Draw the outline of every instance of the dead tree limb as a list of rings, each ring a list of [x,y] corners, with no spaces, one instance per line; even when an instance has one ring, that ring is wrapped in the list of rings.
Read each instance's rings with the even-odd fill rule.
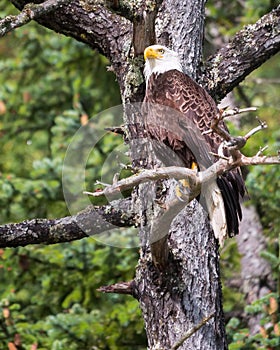
[[[192,184],[190,188],[193,193],[189,198],[189,201],[196,197],[197,193],[200,189],[202,183],[210,180],[236,167],[252,165],[275,165],[280,164],[280,156],[261,156],[257,155],[252,157],[247,157],[242,154],[238,160],[233,162],[230,158],[226,159],[221,159],[219,160],[206,170],[199,172],[183,167],[164,167],[155,169],[143,170],[139,174],[126,178],[106,187],[102,191],[94,192],[83,192],[86,194],[96,197],[115,195],[122,191],[130,189],[142,183],[164,179],[174,178],[178,180],[183,179],[187,179],[188,182]]]
[[[118,227],[130,227],[135,225],[135,216],[132,211],[130,198],[123,200],[115,201],[110,204],[99,207],[89,206],[87,208],[75,215],[58,219],[37,219],[29,220],[18,223],[8,224],[0,226],[0,248],[24,246],[31,244],[51,244],[67,242],[93,236]]]
[[[123,294],[134,295],[135,291],[135,284],[133,280],[132,281],[126,282],[119,282],[112,285],[106,286],[102,286],[98,288],[98,291],[105,293],[112,293]]]

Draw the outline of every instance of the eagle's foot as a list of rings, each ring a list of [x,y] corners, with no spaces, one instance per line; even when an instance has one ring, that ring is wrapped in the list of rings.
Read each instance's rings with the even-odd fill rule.
[[[178,181],[178,185],[176,186],[175,191],[176,196],[180,201],[184,202],[189,200],[190,192],[190,184],[187,179],[183,179]],[[191,169],[197,171],[198,171],[198,167],[196,163],[194,162],[192,162]]]
[[[190,186],[187,180],[183,179],[185,180],[180,180],[178,181],[178,185],[176,186],[175,191],[176,196],[180,201],[184,202],[188,201],[188,200],[190,193]]]
[[[183,202],[187,202],[189,198],[190,192],[190,186],[186,184],[184,184],[185,180],[180,180],[179,179],[178,184],[175,189],[175,194],[179,201]]]

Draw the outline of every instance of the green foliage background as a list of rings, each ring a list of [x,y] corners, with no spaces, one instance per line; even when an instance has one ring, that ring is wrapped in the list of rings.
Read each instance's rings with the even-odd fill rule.
[[[98,119],[97,113],[120,104],[119,90],[114,75],[107,71],[108,61],[77,41],[56,34],[34,23],[29,25],[9,34],[0,41],[0,143],[1,147],[0,170],[0,201],[1,223],[12,222],[41,217],[55,218],[69,215],[62,192],[61,173],[66,150],[75,132],[90,118],[98,130],[114,124],[114,117],[109,115],[103,120]],[[49,246],[34,246],[0,251],[0,348],[7,349],[9,342],[21,343],[18,349],[30,349],[31,344],[37,344],[39,349],[144,349],[146,344],[141,316],[137,303],[133,298],[116,295],[104,295],[97,291],[98,287],[119,281],[127,281],[133,278],[133,272],[138,257],[136,249],[122,249],[103,245],[91,238],[69,244]],[[91,189],[95,179],[100,178],[101,167],[106,154],[122,143],[121,139],[109,133],[97,145],[87,170],[87,188]],[[0,17],[14,12],[13,7],[6,1],[0,5]]]
[[[69,215],[63,196],[61,182],[61,171],[66,150],[76,130],[91,117],[98,129],[114,124],[114,116],[109,114],[106,119],[98,118],[98,113],[110,107],[120,104],[119,90],[113,73],[107,71],[108,61],[79,42],[56,34],[31,22],[26,26],[18,29],[0,40],[0,202],[1,224],[39,217],[55,218]],[[18,349],[29,349],[36,343],[38,349],[123,349],[146,349],[146,342],[140,312],[136,300],[126,296],[100,294],[96,289],[102,285],[130,280],[133,276],[138,254],[137,249],[123,249],[103,245],[92,239],[88,239],[66,244],[0,250],[0,348],[7,349],[9,342],[18,344]],[[269,145],[268,153],[275,153],[280,143],[279,121],[280,65],[279,57],[274,57],[246,79],[234,93],[238,106],[254,105],[259,107],[258,116],[269,124],[269,129],[253,138],[246,150],[246,154],[255,154],[260,146]],[[247,185],[253,204],[257,207],[269,244],[269,250],[265,253],[273,266],[276,280],[279,273],[278,238],[280,227],[280,212],[279,167],[255,167],[249,170]],[[216,46],[217,36],[225,41],[244,24],[253,22],[275,5],[274,1],[249,0],[242,7],[239,2],[221,1],[208,2],[207,39],[207,48]],[[248,337],[246,327],[237,319],[232,319],[227,327],[232,349],[276,349],[276,337],[271,329],[268,336]],[[114,148],[122,144],[122,139],[109,133],[98,143],[87,170],[87,184],[90,189],[95,179],[99,179],[103,161]],[[223,253],[223,274],[229,278],[239,271],[239,257],[233,239]],[[225,303],[226,311],[245,307],[239,292],[225,289]],[[235,124],[230,126],[233,132],[244,133],[257,124],[254,114],[249,114],[240,120],[241,132]],[[267,303],[267,299],[258,302],[250,312],[262,312],[264,325],[271,323],[271,315],[262,308]],[[1,1],[0,8],[0,17],[16,12],[7,0]]]

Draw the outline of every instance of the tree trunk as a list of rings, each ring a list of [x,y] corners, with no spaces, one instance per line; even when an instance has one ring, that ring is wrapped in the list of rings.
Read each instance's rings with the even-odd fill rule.
[[[195,333],[183,342],[179,349],[227,349],[222,303],[222,297],[220,279],[218,246],[215,239],[206,214],[199,203],[195,200],[185,208],[183,204],[176,209],[169,219],[161,221],[161,205],[167,202],[174,192],[174,183],[170,180],[163,183],[154,184],[141,184],[135,194],[136,209],[140,214],[140,237],[141,247],[140,258],[135,279],[135,294],[138,298],[143,315],[148,339],[149,349],[170,349],[191,329],[201,323],[203,319],[213,315],[213,317]],[[181,54],[186,71],[193,76],[197,76],[198,64],[201,59],[204,17],[204,1],[195,0],[191,2],[173,1],[166,1],[160,10],[156,23],[157,42],[168,46],[175,47]],[[138,166],[150,167],[161,162],[151,144],[141,138],[141,131],[138,127],[141,123],[141,113],[132,113],[130,108],[126,115],[128,124],[133,124],[130,137],[133,141],[131,145],[132,157]],[[176,13],[181,20],[173,22],[171,13]],[[186,30],[191,22],[193,30]],[[160,196],[158,188],[164,188],[165,194],[160,191]]]
[[[168,241],[170,252],[164,271],[159,271],[152,262],[150,251],[148,247],[142,247],[140,259],[135,280],[137,285],[137,296],[139,300],[145,322],[148,340],[150,349],[171,349],[173,345],[181,339],[187,331],[200,323],[206,317],[214,314],[214,318],[209,320],[207,324],[203,326],[193,335],[184,342],[180,349],[227,349],[221,299],[222,301],[219,271],[219,259],[217,243],[214,238],[204,211],[197,202],[193,201],[173,222]]]

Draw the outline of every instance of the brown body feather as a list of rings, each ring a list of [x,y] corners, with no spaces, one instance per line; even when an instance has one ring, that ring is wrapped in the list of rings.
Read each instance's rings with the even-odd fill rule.
[[[163,73],[154,73],[150,76],[147,87],[144,102],[145,127],[150,137],[164,144],[173,150],[186,167],[190,167],[193,161],[197,162],[200,169],[207,168],[217,160],[209,154],[212,152],[217,153],[222,140],[220,136],[214,133],[206,134],[201,134],[210,129],[212,120],[219,112],[215,102],[207,92],[189,77],[183,73],[177,70],[170,70]],[[228,234],[231,236],[238,233],[239,227],[239,222],[242,216],[240,205],[240,196],[243,197],[245,192],[244,182],[239,169],[227,173],[217,179],[217,183],[223,197],[227,224]],[[171,165],[172,160],[165,159],[165,165]]]

